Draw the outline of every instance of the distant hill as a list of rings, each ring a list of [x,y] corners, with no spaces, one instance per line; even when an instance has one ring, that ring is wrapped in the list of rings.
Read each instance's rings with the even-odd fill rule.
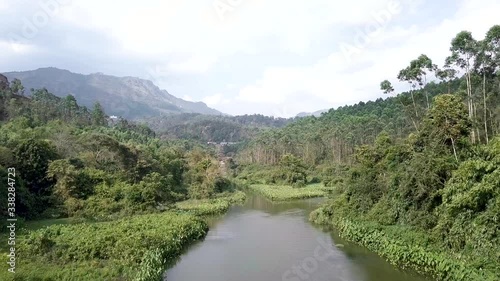
[[[163,137],[177,139],[189,139],[204,142],[239,142],[249,140],[264,130],[272,128],[281,128],[295,121],[297,118],[277,118],[256,114],[252,115],[232,116],[211,116],[196,114],[177,114],[175,115],[170,115],[147,118],[141,120]]]
[[[313,116],[320,117],[322,113],[328,112],[330,110],[328,109],[323,109],[325,110],[321,110],[310,113],[308,112],[302,112],[296,115],[296,117],[304,117]]]
[[[100,102],[108,114],[120,116],[129,119],[147,118],[164,114],[196,113],[210,115],[222,115],[222,113],[209,107],[204,102],[189,102],[169,94],[166,90],[162,90],[151,81],[133,77],[116,77],[99,73],[87,75],[79,74],[56,68],[51,67],[28,71],[3,73],[11,81],[16,78],[21,80],[26,89],[26,94],[29,94],[29,89],[45,88],[55,95],[61,97],[73,94],[79,103],[90,108],[96,101]]]

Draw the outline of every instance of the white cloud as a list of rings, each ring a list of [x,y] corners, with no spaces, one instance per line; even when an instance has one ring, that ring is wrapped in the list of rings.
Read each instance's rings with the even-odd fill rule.
[[[0,49],[2,52],[9,53],[13,53],[13,55],[27,54],[36,51],[36,47],[30,44],[26,43],[19,42],[13,41],[0,41]]]
[[[222,104],[226,104],[230,101],[226,99],[225,99],[221,93],[217,93],[217,94],[209,96],[206,97],[201,100],[209,106],[216,106]]]
[[[438,65],[442,65],[446,56],[449,55],[449,45],[453,36],[463,29],[472,31],[475,37],[481,39],[488,28],[497,23],[496,12],[500,10],[500,2],[492,0],[480,5],[471,0],[464,0],[455,16],[450,19],[444,20],[438,25],[426,28],[413,27],[408,29],[403,29],[398,26],[390,26],[361,51],[359,55],[353,57],[352,61],[346,60],[342,52],[338,50],[327,57],[319,60],[314,64],[306,67],[268,67],[263,73],[261,77],[252,84],[245,86],[239,91],[238,100],[258,104],[272,104],[278,107],[283,104],[288,104],[287,111],[281,110],[284,115],[293,115],[305,110],[298,106],[294,106],[310,98],[316,98],[324,102],[316,107],[326,108],[355,103],[362,100],[374,99],[382,95],[379,89],[379,82],[387,78],[397,83],[395,78],[399,70],[403,68],[412,59],[423,53],[428,54]]]
[[[131,71],[130,75],[144,76],[175,94],[191,100],[202,100],[222,111],[235,114],[256,112],[277,115],[290,116],[302,111],[311,111],[375,98],[382,95],[379,90],[379,81],[389,79],[394,82],[398,71],[423,52],[440,65],[448,53],[450,39],[461,30],[470,30],[479,39],[492,24],[498,24],[499,0],[484,0],[479,3],[472,0],[459,0],[450,4],[434,3],[436,9],[446,9],[447,14],[456,11],[454,15],[437,23],[425,10],[431,0],[368,0],[358,1],[240,0],[241,4],[226,12],[222,21],[213,6],[214,0],[197,1],[196,5],[189,1],[175,0],[150,0],[140,5],[135,1],[125,0],[120,2],[93,0],[64,0],[70,3],[62,6],[50,20],[50,28],[54,27],[60,44],[54,47],[47,32],[40,32],[36,40],[16,45],[0,41],[0,68],[6,69],[15,67],[20,59],[36,61],[37,57],[24,56],[42,50],[47,58],[51,50],[65,55],[68,65],[82,64],[82,53],[94,68],[118,69],[120,73]],[[391,3],[402,3],[401,12],[393,14],[382,32],[372,37],[349,61],[339,48],[340,43],[355,43],[358,30],[365,29],[389,9]],[[14,19],[18,21],[28,11],[21,5],[12,1],[0,0],[0,11],[8,7]],[[0,28],[9,24],[2,16]],[[96,38],[95,48],[92,41],[81,38]],[[107,61],[103,54],[115,56]],[[87,32],[86,36],[80,36],[79,31]],[[399,83],[395,83],[398,89],[403,89]],[[220,0],[226,3],[235,3],[227,0]],[[81,70],[86,66],[76,65]],[[117,61],[115,67],[110,61]]]
[[[208,71],[212,65],[216,63],[216,59],[214,58],[199,56],[192,56],[186,60],[179,62],[174,63],[170,63],[168,67],[171,71],[178,73],[190,73],[195,74],[200,73],[204,73]]]
[[[0,0],[0,11],[7,10],[8,10],[9,6],[9,4],[7,0]]]
[[[192,102],[195,100],[190,96],[188,95],[184,95],[182,99],[188,101]]]
[[[252,0],[243,0],[242,4],[229,11],[225,21],[220,20],[211,0],[200,2],[196,5],[181,0],[149,1],[147,6],[137,7],[136,1],[121,1],[119,6],[112,2],[93,0],[73,0],[71,5],[65,8],[61,16],[67,23],[107,32],[120,42],[123,49],[132,52],[151,55],[179,52],[218,57],[241,52],[252,52],[262,39],[270,36],[279,38],[285,47],[301,53],[307,50],[314,31],[318,31],[337,23],[350,24],[358,24],[366,21],[371,12],[387,4],[387,0],[377,0],[367,1],[362,5],[354,1],[335,2],[330,0],[302,1],[278,0],[274,1]]]

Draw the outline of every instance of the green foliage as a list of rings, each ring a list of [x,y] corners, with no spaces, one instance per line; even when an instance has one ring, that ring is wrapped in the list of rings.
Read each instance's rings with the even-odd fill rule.
[[[437,280],[462,281],[479,281],[488,280],[492,281],[497,280],[497,276],[494,271],[484,270],[479,267],[472,267],[461,259],[445,253],[440,246],[428,238],[426,234],[407,227],[383,227],[373,223],[369,223],[358,220],[331,217],[331,211],[324,209],[319,209],[311,214],[310,219],[315,222],[323,224],[326,223],[333,224],[340,235],[349,240],[364,246],[380,255],[393,264],[405,268],[413,269],[425,275],[431,276]]]
[[[0,96],[0,105],[8,111],[0,128],[1,153],[0,166],[16,168],[17,176],[18,194],[23,196],[18,199],[18,215],[31,219],[35,215],[45,217],[71,216],[102,220],[108,220],[132,214],[154,212],[167,209],[177,201],[193,198],[202,199],[215,197],[220,193],[234,190],[234,184],[224,176],[214,155],[206,149],[187,141],[166,141],[156,138],[154,131],[142,124],[136,124],[123,119],[108,123],[107,117],[98,102],[92,111],[78,105],[75,98],[70,95],[64,98],[56,97],[45,89],[33,90],[30,98],[19,95],[22,84],[16,82],[9,88],[1,91],[6,94]]]
[[[179,210],[184,211],[198,215],[208,215],[219,214],[223,213],[227,211],[231,205],[235,204],[239,204],[244,202],[246,198],[246,194],[242,191],[238,191],[233,194],[222,194],[218,197],[213,199],[207,199],[197,200],[195,199],[179,202],[175,204],[175,208]]]
[[[290,184],[294,187],[302,187],[306,185],[307,181],[306,167],[305,166],[301,159],[290,154],[285,154],[282,158],[280,162],[280,168],[279,175],[276,176],[286,184]]]
[[[102,126],[106,125],[106,116],[102,107],[100,103],[98,102],[97,101],[94,105],[92,112],[92,124],[98,126]]]
[[[242,142],[247,141],[253,138],[259,133],[268,128],[279,128],[291,123],[294,119],[277,118],[260,115],[224,116],[204,115],[188,113],[180,114],[156,117],[149,118],[144,121],[161,135],[170,138],[197,140],[204,143],[209,142]],[[226,148],[236,146],[226,146]]]
[[[265,185],[250,185],[249,188],[254,191],[260,194],[273,201],[283,201],[299,199],[303,199],[317,197],[323,197],[327,195],[333,189],[325,187],[321,184],[315,184],[302,187],[296,188],[289,186]]]
[[[19,266],[25,270],[19,272],[18,278],[27,278],[37,273],[28,271],[38,267],[29,265],[43,261],[51,266],[56,264],[60,270],[54,270],[50,275],[55,280],[70,280],[70,268],[84,264],[93,264],[95,267],[83,267],[88,276],[78,280],[90,280],[105,268],[109,271],[108,280],[114,280],[118,278],[124,278],[128,280],[158,280],[167,265],[175,260],[181,253],[185,246],[203,237],[208,229],[206,223],[194,217],[170,213],[162,213],[164,214],[136,216],[111,222],[97,223],[86,223],[71,225],[55,225],[31,232],[21,239],[20,252],[23,263]]]

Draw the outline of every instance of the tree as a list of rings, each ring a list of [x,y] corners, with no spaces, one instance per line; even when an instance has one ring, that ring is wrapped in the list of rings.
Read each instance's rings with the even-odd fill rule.
[[[14,150],[14,154],[17,161],[17,167],[21,176],[25,182],[29,191],[39,196],[47,196],[51,194],[52,181],[46,178],[49,162],[57,158],[56,150],[51,144],[45,141],[31,138],[22,141]]]
[[[425,128],[427,132],[431,132],[430,137],[436,137],[439,142],[442,141],[446,142],[450,140],[455,159],[458,161],[457,148],[457,140],[468,135],[468,131],[470,127],[470,122],[467,117],[467,113],[461,100],[456,96],[448,94],[446,94],[435,97],[434,105],[431,109],[425,121]]]
[[[451,91],[450,84],[453,79],[455,79],[457,72],[455,69],[448,67],[445,66],[443,69],[439,69],[436,71],[436,75],[438,79],[439,79],[443,82],[448,84],[448,94],[451,94]]]
[[[482,41],[478,42],[479,48],[478,53],[478,57],[475,64],[475,69],[482,77],[483,106],[483,120],[485,135],[486,143],[489,143],[488,123],[487,90],[487,78],[493,78],[500,65],[500,25],[496,25],[491,28],[487,33],[485,39]]]
[[[288,184],[290,184],[295,187],[299,187],[303,186],[307,183],[307,179],[306,168],[301,159],[291,154],[286,154],[282,156],[280,163],[280,171],[282,179]]]
[[[392,94],[394,91],[394,89],[390,81],[386,80],[385,80],[381,82],[380,87],[384,94]]]
[[[68,95],[64,100],[64,104],[63,102],[65,116],[64,116],[66,120],[72,120],[75,116],[77,112],[79,109],[77,102],[74,96],[72,95]]]
[[[105,126],[106,124],[106,116],[102,107],[100,103],[98,102],[97,101],[94,105],[92,112],[92,124],[96,126]]]
[[[415,99],[414,94],[413,92],[416,87],[417,83],[416,82],[416,76],[415,69],[410,67],[400,70],[400,71],[397,77],[400,81],[404,81],[410,84],[410,94],[411,96],[414,109],[417,120],[419,116]]]
[[[20,95],[24,95],[24,87],[19,79],[14,79],[11,83],[11,90],[13,94]]]
[[[426,86],[427,82],[427,71],[430,72],[435,72],[437,69],[437,67],[427,55],[423,54],[411,63],[411,64],[414,69],[415,73],[415,77],[422,89]],[[430,107],[428,92],[426,91],[425,90],[427,109],[431,108]]]
[[[473,122],[475,121],[473,96],[472,89],[472,73],[474,62],[476,58],[477,54],[477,42],[472,36],[471,32],[463,31],[458,33],[451,43],[450,51],[452,52],[451,56],[447,57],[445,65],[447,66],[454,65],[465,71],[465,75],[467,87],[467,100],[469,116],[470,121]],[[473,143],[477,142],[476,141],[476,134],[473,127],[471,129],[471,138]]]

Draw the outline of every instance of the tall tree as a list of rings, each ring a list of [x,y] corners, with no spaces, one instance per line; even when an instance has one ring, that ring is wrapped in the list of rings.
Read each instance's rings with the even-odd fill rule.
[[[452,80],[455,79],[457,72],[456,70],[450,67],[445,66],[443,69],[438,69],[436,70],[436,74],[437,78],[448,85],[448,94],[451,94],[451,89],[450,85]]]
[[[92,121],[93,125],[99,126],[103,126],[106,125],[106,116],[102,107],[100,103],[98,102],[97,101],[94,105],[92,112]]]
[[[20,80],[18,79],[14,79],[11,83],[11,90],[13,94],[22,95],[24,95],[24,91],[25,89]]]
[[[390,81],[386,80],[385,80],[381,82],[380,87],[384,94],[392,94],[394,91],[394,89]]]
[[[421,87],[421,89],[424,89],[427,84],[427,76],[428,72],[433,72],[437,71],[437,67],[427,55],[423,54],[411,63],[412,67],[413,67],[416,77],[415,77],[417,81]],[[427,110],[430,108],[429,95],[426,89],[425,91]]]
[[[417,68],[416,70],[415,65],[411,65],[401,70],[399,73],[397,77],[400,81],[404,81],[410,84],[410,93],[412,100],[416,118],[418,119],[419,115],[414,95],[414,91],[416,88],[418,84],[418,78],[417,78],[419,74]]]
[[[477,54],[477,42],[472,36],[471,32],[466,31],[462,31],[455,36],[452,40],[450,50],[452,52],[451,56],[446,58],[446,66],[454,65],[465,71],[465,76],[467,87],[467,99],[469,118],[473,123],[475,121],[474,108],[474,103],[472,91],[472,73],[474,62],[476,58]],[[471,138],[473,143],[475,143],[477,137],[473,127],[471,130]]]

